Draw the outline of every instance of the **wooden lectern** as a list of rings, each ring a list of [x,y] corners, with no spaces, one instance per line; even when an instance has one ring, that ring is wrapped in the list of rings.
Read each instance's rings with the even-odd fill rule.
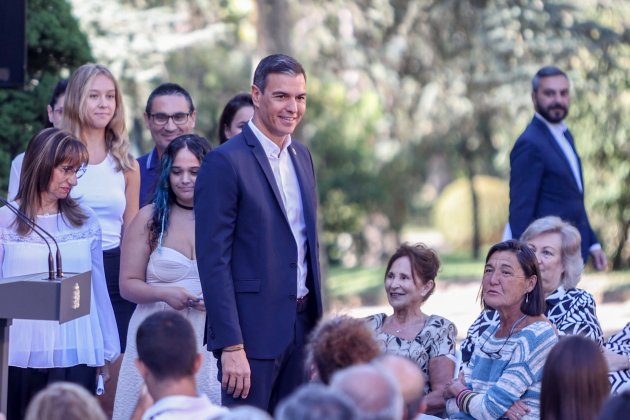
[[[0,412],[7,414],[8,371],[9,329],[13,319],[55,320],[64,323],[82,316],[89,314],[91,298],[91,271],[83,273],[77,274],[67,273],[61,278],[49,280],[48,273],[33,274],[0,279]]]

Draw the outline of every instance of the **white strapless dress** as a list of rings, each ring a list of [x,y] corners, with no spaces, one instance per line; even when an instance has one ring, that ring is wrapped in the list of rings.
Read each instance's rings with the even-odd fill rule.
[[[138,327],[147,316],[159,311],[176,311],[164,302],[138,304],[131,318],[128,332],[127,345],[118,381],[113,415],[113,420],[129,420],[135,408],[143,381],[136,368],[134,362],[137,357],[137,351],[135,338]],[[179,252],[171,248],[161,247],[153,252],[150,256],[147,268],[146,277],[147,284],[153,287],[183,287],[193,294],[198,296],[202,293],[197,265],[195,260],[191,260]],[[213,403],[220,405],[221,401],[220,390],[220,384],[217,379],[217,369],[216,360],[203,344],[206,313],[190,308],[177,311],[186,317],[192,324],[197,337],[198,351],[203,354],[204,360],[201,368],[196,378],[197,382],[198,392],[207,395]]]

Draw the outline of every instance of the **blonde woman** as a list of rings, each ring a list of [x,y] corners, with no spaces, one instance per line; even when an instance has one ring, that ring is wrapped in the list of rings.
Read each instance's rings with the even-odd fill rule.
[[[72,192],[73,197],[94,210],[97,216],[102,229],[102,243],[104,264],[108,290],[116,318],[122,353],[125,348],[129,320],[136,305],[120,297],[119,291],[120,245],[124,228],[130,224],[139,209],[139,190],[140,180],[138,164],[129,153],[129,142],[125,121],[125,114],[122,96],[118,83],[110,71],[104,66],[97,64],[85,64],[77,69],[70,78],[66,92],[62,127],[72,133],[84,143],[89,153],[89,161],[86,173]],[[114,374],[114,389],[118,364],[111,366]]]

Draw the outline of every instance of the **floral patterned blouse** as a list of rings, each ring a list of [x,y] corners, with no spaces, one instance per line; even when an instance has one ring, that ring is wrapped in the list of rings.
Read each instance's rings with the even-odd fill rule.
[[[457,331],[455,325],[450,321],[442,317],[435,315],[430,315],[422,328],[413,340],[407,340],[388,333],[383,331],[383,326],[387,315],[383,313],[368,316],[366,320],[368,324],[374,331],[378,342],[383,352],[406,357],[415,362],[424,373],[425,385],[425,394],[430,392],[430,383],[428,375],[429,360],[435,357],[447,355],[455,355],[455,347]]]

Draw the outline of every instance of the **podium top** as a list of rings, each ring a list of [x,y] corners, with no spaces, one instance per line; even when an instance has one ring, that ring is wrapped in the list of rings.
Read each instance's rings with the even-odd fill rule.
[[[91,271],[83,273],[66,273],[65,277],[53,280],[48,280],[48,273],[39,273],[0,279],[0,318],[13,319],[57,320],[61,323],[89,314],[91,299]]]

